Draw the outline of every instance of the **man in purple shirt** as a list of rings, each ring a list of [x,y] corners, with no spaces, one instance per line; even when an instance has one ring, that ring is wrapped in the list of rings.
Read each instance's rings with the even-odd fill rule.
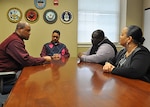
[[[70,57],[70,54],[65,44],[64,44],[60,42],[59,43],[60,35],[60,31],[58,30],[54,30],[52,34],[52,40],[49,42],[43,45],[43,47],[40,55],[42,56],[49,55],[47,56],[51,56],[52,59],[57,60],[58,60]]]
[[[12,81],[9,84],[12,88],[16,80],[16,78],[20,73],[19,71],[23,69],[23,67],[30,66],[32,66],[47,63],[51,61],[51,57],[49,56],[40,57],[36,58],[29,55],[29,54],[25,48],[24,40],[28,40],[30,35],[31,28],[29,24],[25,22],[19,22],[16,27],[16,29],[14,33],[13,33],[0,44],[0,72],[15,71],[17,72],[16,77],[10,77],[4,78],[4,81]],[[2,104],[8,96],[8,94],[6,95],[0,95],[0,100]],[[6,85],[5,83],[4,86]]]
[[[19,22],[16,27],[16,29],[14,33],[13,33],[6,39],[0,44],[0,72],[3,71],[16,71],[20,70],[24,67],[28,66],[32,66],[36,65],[43,64],[50,61],[51,59],[51,57],[47,56],[37,58],[30,56],[26,49],[25,50],[25,45],[23,40],[28,40],[30,35],[31,28],[29,24],[25,22]]]

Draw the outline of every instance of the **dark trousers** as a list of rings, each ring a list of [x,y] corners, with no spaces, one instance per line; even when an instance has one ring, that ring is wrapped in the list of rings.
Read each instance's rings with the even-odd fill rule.
[[[15,83],[21,72],[22,71],[18,71],[16,74],[16,76],[12,76],[8,77],[10,76],[4,78],[4,91],[6,92],[7,94],[3,94],[5,95],[0,94],[0,105],[2,105],[5,101],[7,98],[9,94],[9,92],[8,94],[7,92],[11,90]]]

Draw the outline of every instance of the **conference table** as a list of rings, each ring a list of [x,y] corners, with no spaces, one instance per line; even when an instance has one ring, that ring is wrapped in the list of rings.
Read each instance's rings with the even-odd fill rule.
[[[57,61],[52,61],[51,63],[37,66],[25,67],[22,72],[13,88],[8,97],[3,107],[150,107],[150,83],[139,80],[134,79],[130,79],[123,77],[111,74],[112,73],[104,73],[102,70],[102,65],[94,63],[79,62],[77,58],[71,57],[68,59]]]

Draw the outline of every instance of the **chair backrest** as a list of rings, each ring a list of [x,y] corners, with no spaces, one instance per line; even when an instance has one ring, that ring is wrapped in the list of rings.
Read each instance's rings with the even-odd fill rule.
[[[16,72],[14,71],[11,71],[7,72],[0,72],[0,92],[2,95],[10,93],[11,90],[13,86],[16,81]]]

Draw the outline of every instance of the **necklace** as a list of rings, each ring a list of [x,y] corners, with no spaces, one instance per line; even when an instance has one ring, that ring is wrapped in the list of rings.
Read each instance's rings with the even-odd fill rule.
[[[132,54],[132,53],[137,47],[136,45],[129,53],[128,50],[125,54],[126,58],[127,57],[131,54]]]

